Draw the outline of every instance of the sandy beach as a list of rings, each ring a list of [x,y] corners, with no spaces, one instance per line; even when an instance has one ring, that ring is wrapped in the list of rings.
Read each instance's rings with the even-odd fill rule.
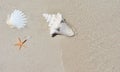
[[[0,0],[0,54],[0,72],[120,72],[120,0],[30,0]],[[73,29],[75,33],[74,37],[57,36],[53,38],[52,37],[51,38],[49,33],[48,24],[42,15],[44,13],[51,13],[53,14],[58,12],[61,13],[66,20]],[[6,23],[7,15],[16,9],[18,9],[22,11],[27,15],[28,21],[27,26],[23,29],[20,30],[16,29],[11,29]],[[25,46],[20,51],[17,46],[13,45],[18,41],[17,38],[20,37],[23,41],[27,35],[32,37],[25,43],[26,48]]]

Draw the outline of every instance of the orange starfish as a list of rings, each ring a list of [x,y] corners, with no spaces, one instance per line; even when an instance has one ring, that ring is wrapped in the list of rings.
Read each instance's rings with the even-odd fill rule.
[[[19,42],[15,44],[15,46],[19,46],[19,50],[20,49],[23,47],[25,47],[24,44],[27,40],[26,38],[24,41],[21,41],[20,37],[19,39],[18,37]]]

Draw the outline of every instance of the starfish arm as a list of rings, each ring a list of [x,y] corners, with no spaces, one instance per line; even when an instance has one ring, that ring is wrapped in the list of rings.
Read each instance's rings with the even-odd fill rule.
[[[21,42],[21,39],[18,37],[19,42]]]
[[[25,40],[21,43],[23,44],[28,40]]]
[[[20,45],[17,43],[13,45],[18,46]]]
[[[22,46],[21,47],[20,45],[19,50],[21,50]]]

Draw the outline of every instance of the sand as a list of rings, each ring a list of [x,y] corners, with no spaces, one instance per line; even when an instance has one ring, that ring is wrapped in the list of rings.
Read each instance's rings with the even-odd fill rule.
[[[30,0],[0,0],[0,54],[0,72],[120,72],[120,19],[120,1],[118,0]],[[58,12],[62,13],[67,22],[71,25],[74,30],[76,34],[74,37],[57,36],[53,38],[49,36],[49,30],[47,24],[45,20],[42,16],[42,13],[56,13]],[[6,21],[7,15],[11,13],[14,9],[18,9],[21,10],[27,15],[28,19],[27,27],[21,30],[13,29],[9,28],[9,27],[6,23]],[[26,48],[22,48],[20,51],[16,46],[13,45],[17,42],[17,38],[20,37],[23,41],[27,35],[32,37],[25,43]]]

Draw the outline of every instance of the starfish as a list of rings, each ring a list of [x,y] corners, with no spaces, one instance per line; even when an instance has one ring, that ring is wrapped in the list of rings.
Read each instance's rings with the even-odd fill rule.
[[[22,40],[19,38],[18,39],[19,42],[15,44],[15,46],[19,46],[19,50],[23,47],[25,47],[24,44],[27,40],[26,38],[24,41],[20,41]]]

